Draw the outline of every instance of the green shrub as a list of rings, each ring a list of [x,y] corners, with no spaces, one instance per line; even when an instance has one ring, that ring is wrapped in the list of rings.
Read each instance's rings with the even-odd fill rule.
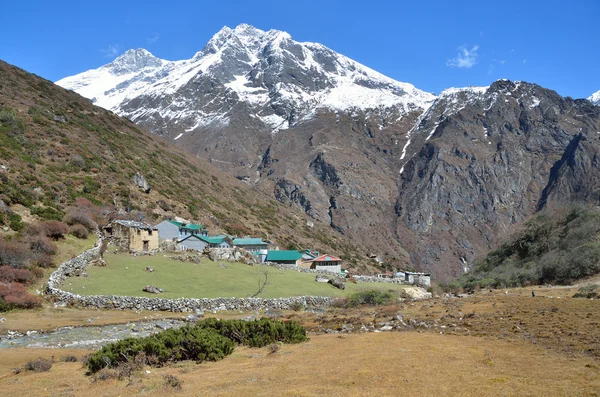
[[[349,306],[354,307],[362,305],[385,305],[393,303],[396,297],[392,293],[375,290],[367,290],[354,293],[349,297]]]
[[[20,215],[17,214],[9,211],[8,216],[9,226],[12,230],[16,231],[20,231],[24,228],[24,224]]]
[[[592,285],[587,285],[583,287],[582,286],[574,296],[573,294],[573,298],[577,298],[596,299],[600,298],[600,290],[599,292],[600,285],[594,284],[590,284]]]
[[[150,365],[161,366],[170,361],[188,360],[203,361],[217,361],[232,353],[234,346],[233,342],[211,330],[192,326],[185,326],[179,329],[172,329],[144,338],[128,338],[106,346],[88,358],[88,368],[91,373],[96,372],[104,368],[116,367],[121,363],[129,361],[140,353],[144,353]]]
[[[65,214],[63,212],[52,207],[47,207],[43,208],[35,206],[31,208],[31,214],[36,215],[43,219],[48,220],[55,220],[59,221],[62,220]]]
[[[144,338],[129,338],[107,345],[87,359],[87,365],[90,373],[94,373],[104,368],[116,368],[122,364],[133,360],[141,354],[145,356],[148,365],[161,366],[169,362],[182,360],[209,361],[217,361],[232,353],[235,343],[246,345],[252,347],[262,347],[276,342],[297,343],[307,340],[305,329],[293,322],[284,323],[280,321],[265,318],[255,321],[207,319],[194,325],[185,326],[179,329],[172,329]]]
[[[221,335],[226,337],[240,344],[252,347],[263,347],[275,342],[294,343],[299,343],[307,340],[305,329],[295,322],[283,322],[266,318],[253,321],[235,320],[222,321],[215,319],[207,319],[197,324],[197,327],[214,330]]]

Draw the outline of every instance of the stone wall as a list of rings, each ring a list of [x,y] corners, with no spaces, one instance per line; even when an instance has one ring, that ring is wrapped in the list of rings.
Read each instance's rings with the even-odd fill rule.
[[[68,292],[60,289],[60,285],[69,277],[84,272],[90,266],[90,262],[98,257],[103,237],[98,232],[98,241],[95,247],[85,251],[77,257],[63,263],[50,276],[46,284],[45,293],[66,304],[108,309],[131,310],[157,310],[177,312],[187,312],[197,310],[252,310],[275,309],[291,309],[298,305],[318,307],[324,307],[331,306],[335,299],[330,297],[307,296],[284,298],[185,298],[175,299],[121,296],[84,296]]]
[[[398,278],[384,278],[373,276],[368,276],[354,275],[353,278],[358,281],[368,283],[382,283],[403,284],[407,284],[404,279]]]

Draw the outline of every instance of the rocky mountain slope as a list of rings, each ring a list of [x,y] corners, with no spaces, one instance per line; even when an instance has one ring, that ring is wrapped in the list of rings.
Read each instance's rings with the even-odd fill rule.
[[[57,82],[136,122],[140,126],[162,136],[287,205],[302,209],[307,215],[359,243],[370,247],[395,267],[414,266],[443,278],[458,275],[492,246],[499,235],[545,206],[575,201],[594,202],[598,197],[595,189],[600,109],[585,100],[571,100],[531,83],[499,81],[488,87],[474,87],[445,90],[437,97],[388,78],[321,45],[293,41],[287,33],[276,31],[264,32],[245,24],[233,29],[223,28],[190,60],[164,61],[143,50],[131,50],[107,65]]]
[[[119,211],[123,216],[143,217],[149,223],[175,215],[205,223],[211,233],[226,232],[241,235],[247,234],[267,238],[282,247],[312,248],[342,256],[348,266],[365,270],[374,264],[365,247],[351,242],[325,225],[313,224],[303,211],[290,209],[212,166],[155,136],[141,130],[129,121],[106,110],[93,105],[86,99],[25,71],[0,61],[0,215],[11,212],[20,214],[26,222],[35,219],[37,213],[58,215],[80,197],[104,208],[103,213]],[[0,228],[0,235],[9,228],[6,222],[6,228]],[[0,224],[6,219],[0,216]]]

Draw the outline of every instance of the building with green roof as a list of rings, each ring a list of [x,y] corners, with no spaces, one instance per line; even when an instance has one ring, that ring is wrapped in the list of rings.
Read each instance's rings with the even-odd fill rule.
[[[202,224],[186,223],[170,220],[165,220],[154,226],[158,229],[159,239],[162,240],[172,240],[176,239],[179,241],[192,235],[205,236],[209,234],[206,229]]]
[[[233,238],[233,245],[240,248],[244,248],[246,251],[254,253],[258,252],[262,250],[268,250],[268,243],[264,241],[260,238],[252,238],[247,237],[243,238]]]
[[[269,250],[267,254],[266,261],[271,262],[283,264],[287,264],[298,265],[302,258],[302,254],[297,250]]]

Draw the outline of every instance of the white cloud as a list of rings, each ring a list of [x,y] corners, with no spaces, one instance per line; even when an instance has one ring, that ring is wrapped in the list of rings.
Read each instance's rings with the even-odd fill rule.
[[[477,52],[480,46],[476,45],[469,50],[466,46],[462,46],[458,48],[458,53],[456,57],[451,59],[447,59],[446,65],[451,67],[466,68],[471,68],[477,63],[477,59],[478,55]]]
[[[114,58],[118,56],[120,52],[120,45],[116,44],[113,45],[111,44],[107,46],[107,48],[102,49],[98,50],[103,53],[105,58]]]
[[[146,40],[148,44],[152,44],[156,43],[159,39],[160,37],[158,33],[154,33],[154,35],[150,38],[146,39]]]

